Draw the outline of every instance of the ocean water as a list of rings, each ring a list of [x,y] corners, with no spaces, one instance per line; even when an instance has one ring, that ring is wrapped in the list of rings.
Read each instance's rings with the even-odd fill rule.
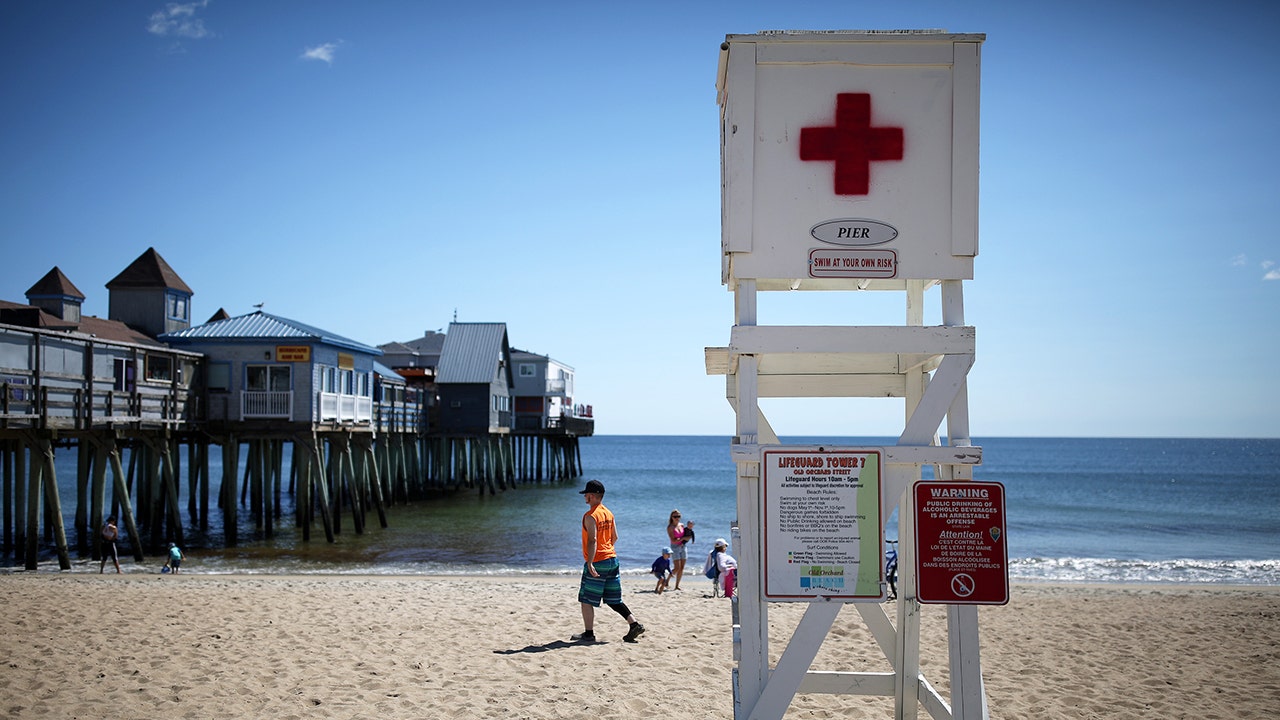
[[[975,438],[984,451],[984,464],[975,469],[975,478],[1005,484],[1010,576],[1014,581],[1117,583],[1214,583],[1280,585],[1280,439],[1111,439]],[[335,544],[327,543],[318,524],[307,544],[288,520],[270,539],[242,516],[238,547],[222,548],[221,514],[214,510],[208,535],[187,529],[188,570],[203,573],[478,573],[483,574],[578,573],[581,558],[579,522],[585,507],[577,481],[565,484],[527,484],[490,496],[471,490],[388,509],[389,528],[378,528],[376,513],[369,513],[366,533],[355,534],[348,514]],[[703,436],[597,436],[581,440],[585,478],[600,479],[607,487],[605,503],[616,515],[620,538],[617,548],[625,571],[642,575],[665,543],[665,522],[672,508],[694,522],[698,541],[690,548],[689,566],[696,573],[717,536],[731,540],[730,527],[736,517],[735,475],[728,438]],[[69,542],[74,547],[74,453],[64,452],[57,461]],[[887,438],[784,438],[784,443],[865,446],[892,445]],[[21,556],[0,555],[0,566],[21,570]],[[50,548],[44,548],[41,570],[57,567]],[[155,572],[162,559],[142,567],[126,563],[135,572]],[[896,514],[887,521],[886,537],[896,538]],[[75,570],[90,567],[73,553]],[[292,499],[286,498],[283,511],[292,512]]]

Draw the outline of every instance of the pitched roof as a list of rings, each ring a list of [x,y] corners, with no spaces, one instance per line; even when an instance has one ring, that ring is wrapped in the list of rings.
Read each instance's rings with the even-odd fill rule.
[[[34,306],[0,301],[0,323],[31,328],[41,328],[59,330],[75,330],[76,324],[67,322],[44,310]]]
[[[26,298],[31,299],[41,297],[65,297],[77,299],[83,301],[85,296],[66,276],[58,267],[54,266],[50,271],[25,292]]]
[[[121,322],[92,316],[82,316],[77,331],[103,339],[126,342],[135,344],[159,347],[164,347],[164,345],[145,334],[136,330]]]
[[[548,356],[523,350],[512,348],[511,351],[513,362],[518,361],[526,361],[538,360],[549,361],[552,359]]]
[[[105,285],[108,289],[125,288],[166,288],[180,290],[190,294],[194,293],[160,255],[154,248],[149,248],[123,271]]]
[[[131,328],[121,322],[90,316],[82,316],[78,324],[65,321],[34,306],[19,304],[0,300],[0,322],[7,324],[31,328],[41,328],[75,333],[109,341],[124,342],[147,346],[160,347],[164,346],[145,334]]]
[[[437,383],[491,383],[497,375],[499,361],[508,353],[505,323],[450,323],[437,368]]]
[[[393,342],[378,345],[379,349],[383,350],[385,354],[412,354],[414,351],[405,344],[393,341]]]
[[[231,317],[224,308],[219,308],[217,312],[212,316],[210,318],[207,322],[213,322],[221,320],[229,319]]]
[[[426,331],[422,337],[406,341],[400,344],[417,353],[433,354],[440,353],[445,342],[446,334],[433,331]]]
[[[245,341],[286,339],[316,341],[374,355],[382,355],[381,350],[303,323],[259,311],[250,314],[214,321],[190,328],[164,334],[159,337],[162,341],[181,344],[194,341],[218,340]]]

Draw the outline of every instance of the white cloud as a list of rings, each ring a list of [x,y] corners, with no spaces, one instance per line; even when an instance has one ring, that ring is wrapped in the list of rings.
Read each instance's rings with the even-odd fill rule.
[[[1231,264],[1238,267],[1247,265],[1247,258],[1245,254],[1238,254],[1231,259]]]
[[[154,12],[148,22],[148,31],[159,36],[170,36],[190,38],[203,38],[211,35],[201,18],[196,17],[196,12],[208,6],[208,0],[199,0],[189,3],[169,3],[164,8]]]
[[[1280,269],[1273,269],[1276,264],[1274,261],[1267,260],[1262,263],[1263,269],[1268,270],[1262,279],[1270,281],[1275,280],[1280,280]]]
[[[1261,262],[1261,266],[1264,270],[1268,270],[1272,268],[1276,263],[1270,260],[1265,260]]]
[[[316,60],[325,62],[331,65],[333,61],[339,43],[327,43],[314,47],[306,48],[300,57],[305,60]]]

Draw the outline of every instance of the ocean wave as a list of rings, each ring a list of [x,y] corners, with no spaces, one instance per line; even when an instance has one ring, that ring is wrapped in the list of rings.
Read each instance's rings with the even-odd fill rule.
[[[1009,576],[1011,582],[1126,584],[1163,584],[1280,586],[1280,559],[1250,560],[1212,560],[1190,559],[1153,560],[1081,557],[1034,557],[1010,559]],[[393,576],[460,575],[513,577],[555,575],[576,577],[582,568],[539,564],[517,566],[501,563],[470,564],[431,562],[366,563],[320,562],[277,558],[267,561],[214,555],[191,559],[184,567],[187,572],[208,575],[377,575]],[[121,561],[126,573],[160,573],[159,559],[145,565]],[[77,559],[72,562],[72,572],[96,572],[100,563]],[[55,572],[59,569],[56,560],[41,560],[38,572]],[[622,574],[634,578],[648,575],[648,568],[625,568]],[[10,567],[0,567],[0,575],[24,572],[20,564]],[[701,572],[686,571],[686,579],[699,580]]]
[[[1280,585],[1280,559],[1250,560],[1221,560],[1183,559],[1153,560],[1080,557],[1052,558],[1035,557],[1010,559],[1009,576],[1012,581],[1062,582],[1075,583],[1173,583],[1251,585]]]

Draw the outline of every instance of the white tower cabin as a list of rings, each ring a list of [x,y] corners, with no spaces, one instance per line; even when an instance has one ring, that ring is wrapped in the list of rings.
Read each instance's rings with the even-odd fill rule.
[[[970,445],[966,377],[975,359],[975,330],[964,322],[962,283],[971,278],[978,249],[979,52],[986,35],[931,31],[772,32],[728,36],[721,49],[717,86],[722,138],[722,281],[735,296],[735,314],[727,347],[706,348],[707,373],[726,375],[726,394],[737,415],[732,457],[737,465],[740,579],[735,680],[735,718],[782,718],[796,691],[893,696],[896,718],[916,718],[921,707],[933,718],[985,718],[987,713],[978,652],[977,611],[973,605],[948,605],[951,702],[942,698],[920,673],[912,488],[929,464],[940,481],[971,480],[982,449]],[[905,423],[880,434],[898,436],[896,445],[873,448],[785,447],[759,407],[760,398],[903,398]],[[759,324],[757,295],[768,291],[827,291],[856,305],[877,290],[903,294],[906,318],[901,326],[773,326]],[[842,606],[855,607],[893,668],[891,673],[816,672],[809,667]],[[775,667],[769,668],[768,606],[771,602],[808,602],[803,619]],[[898,508],[901,576],[895,624],[884,609],[883,522]],[[924,326],[926,290],[939,285],[941,325]],[[850,435],[833,417],[830,436]],[[836,522],[806,526],[815,513]],[[810,501],[803,487],[829,490]],[[804,544],[827,531],[823,544]],[[948,438],[938,439],[944,419]]]

